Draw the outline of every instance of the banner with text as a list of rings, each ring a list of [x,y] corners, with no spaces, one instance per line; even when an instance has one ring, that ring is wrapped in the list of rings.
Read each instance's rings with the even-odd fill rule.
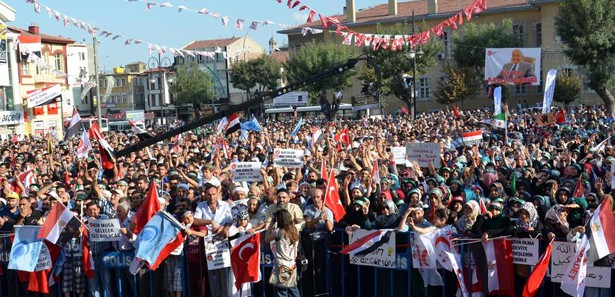
[[[297,168],[303,168],[303,160],[304,150],[284,149],[274,149],[274,167]]]
[[[304,106],[308,104],[309,99],[307,91],[296,91],[294,92],[290,92],[273,98],[273,103],[277,106]]]
[[[410,162],[416,161],[420,167],[429,167],[431,162],[433,162],[435,168],[440,168],[441,164],[440,155],[441,147],[439,143],[425,143],[411,142],[406,144],[406,153]]]
[[[349,259],[351,264],[366,266],[372,266],[376,267],[385,268],[396,269],[396,259],[395,238],[394,234],[389,237],[389,241],[385,243],[377,249],[370,253],[365,255],[358,256],[350,255]],[[350,243],[352,243],[374,231],[359,229],[352,233]]]
[[[233,181],[238,182],[244,182],[260,181],[262,180],[261,171],[261,164],[263,163],[257,162],[233,162],[230,167],[230,170],[233,177]]]
[[[205,250],[206,254],[207,266],[209,270],[215,270],[223,268],[231,267],[230,252],[230,248],[228,240],[218,240],[214,238],[210,237],[205,239]]]
[[[576,255],[576,244],[568,242],[557,242],[554,243],[551,259],[550,271],[551,281],[561,283],[563,275],[564,275],[570,262],[573,261]],[[588,266],[592,263],[588,263],[586,275],[586,283],[588,287],[610,288],[611,284],[611,267],[604,267]]]
[[[120,229],[120,224],[118,219],[103,219],[99,220],[92,220],[88,222],[88,224],[90,235],[90,240],[94,242],[120,241],[122,236]]]
[[[520,85],[525,84],[540,85],[541,55],[541,48],[486,48],[485,67],[485,79],[489,84],[502,85]]]
[[[0,111],[0,125],[18,125],[23,123],[24,121],[23,114],[23,110],[18,110],[20,111]]]
[[[27,92],[27,108],[31,108],[50,103],[55,101],[57,97],[61,97],[61,88],[59,84],[51,86],[33,90]]]
[[[351,97],[352,109],[356,111],[357,110],[363,110],[367,109],[378,108],[380,107],[378,97],[371,95],[356,95],[358,96],[353,96]]]
[[[538,261],[540,256],[539,249],[539,244],[538,239],[512,238],[512,245],[513,263],[516,264],[531,265],[535,265]]]
[[[395,164],[400,165],[398,164],[405,165],[406,165],[406,148],[404,147],[391,147],[391,152],[393,155]]]

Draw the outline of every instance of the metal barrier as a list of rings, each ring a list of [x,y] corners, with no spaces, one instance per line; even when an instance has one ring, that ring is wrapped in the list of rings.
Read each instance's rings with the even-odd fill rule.
[[[300,274],[300,290],[303,296],[317,296],[366,297],[370,296],[389,297],[408,296],[412,297],[433,296],[455,296],[457,289],[457,281],[454,274],[444,270],[439,270],[444,282],[444,287],[424,287],[419,271],[412,267],[411,238],[410,233],[396,233],[396,269],[390,269],[350,264],[347,256],[338,253],[341,247],[348,244],[348,236],[342,229],[329,234],[319,233],[314,236],[302,235],[303,250],[310,263],[307,270]],[[96,258],[96,269],[103,269],[109,272],[113,280],[111,288],[106,288],[102,296],[162,296],[167,287],[164,281],[165,263],[156,271],[144,269],[136,275],[132,275],[127,271],[134,257],[133,252],[108,252]],[[182,252],[181,261],[182,297],[200,297],[204,288],[206,296],[210,296],[205,258],[201,258],[191,263]],[[26,291],[26,284],[19,282],[16,272],[7,269],[11,244],[10,238],[1,238],[0,243],[0,263],[3,273],[0,277],[0,296],[39,296],[34,293]],[[267,244],[261,243],[261,268],[262,282],[252,284],[252,295],[262,297],[273,296],[273,289],[267,282],[273,266],[273,256]],[[553,283],[546,277],[538,296],[563,296],[558,283]],[[461,245],[460,250],[467,281],[471,276],[470,245]],[[532,272],[531,268],[516,270],[515,279],[518,297],[527,278],[527,273]],[[585,296],[611,296],[610,289],[587,288]],[[50,288],[50,296],[63,296],[61,281]],[[546,247],[546,242],[541,241],[540,254]],[[200,281],[206,288],[198,286]]]

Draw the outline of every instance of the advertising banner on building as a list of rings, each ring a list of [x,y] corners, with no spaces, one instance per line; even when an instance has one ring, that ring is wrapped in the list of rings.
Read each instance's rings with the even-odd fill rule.
[[[61,97],[61,88],[59,84],[51,86],[33,90],[27,92],[27,107],[30,108],[36,107],[42,105],[48,104],[55,101],[57,97]]]
[[[485,65],[485,79],[489,84],[500,85],[540,85],[541,53],[541,48],[486,48]]]
[[[7,54],[8,56],[8,53],[7,28],[6,24],[0,22],[0,63],[4,64],[7,63],[8,59]]]
[[[24,115],[22,110],[17,110],[19,111],[0,111],[0,126],[9,125],[18,125],[23,123],[24,121]]]
[[[273,98],[273,103],[277,106],[303,106],[307,105],[308,101],[309,101],[308,92],[304,91],[298,91],[296,92],[291,92],[281,95],[277,97]]]

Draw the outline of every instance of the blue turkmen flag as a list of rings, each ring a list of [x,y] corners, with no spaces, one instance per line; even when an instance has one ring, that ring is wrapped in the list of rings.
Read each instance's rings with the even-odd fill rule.
[[[303,123],[303,118],[300,118],[300,119],[296,126],[291,133],[290,136],[295,136],[299,131]]]
[[[9,258],[8,269],[10,269],[30,272],[34,272],[44,243],[42,239],[38,239],[38,234],[40,230],[41,226],[15,226],[15,235]]]
[[[261,126],[257,119],[254,117],[251,121],[245,122],[241,124],[241,129],[249,131],[254,131],[258,132],[262,131],[262,127]]]
[[[178,221],[169,214],[163,211],[156,213],[139,233],[136,242],[136,247],[135,256],[151,265],[155,263],[159,255],[163,249],[170,241],[174,240],[183,227]]]

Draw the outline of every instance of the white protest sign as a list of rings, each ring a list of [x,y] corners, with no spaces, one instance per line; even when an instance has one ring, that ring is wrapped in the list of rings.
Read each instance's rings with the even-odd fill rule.
[[[551,281],[554,282],[561,283],[564,274],[570,262],[573,261],[576,255],[576,244],[568,242],[559,242],[555,241],[552,252],[550,269]],[[592,263],[588,263],[586,278],[586,283],[588,287],[610,288],[611,272],[611,267],[604,267],[588,266]]]
[[[303,160],[304,150],[284,149],[274,149],[274,167],[297,168],[303,168]]]
[[[238,182],[242,182],[246,181],[247,182],[258,181],[262,180],[261,171],[260,173],[261,166],[261,162],[233,162],[230,167],[231,172],[233,177],[233,181]]]
[[[388,268],[392,269],[396,268],[395,233],[392,233],[388,241],[369,254],[357,256],[351,254],[349,258],[351,264],[384,268]],[[359,229],[352,232],[352,237],[349,243],[352,243],[365,236],[375,231],[372,230],[367,230]]]
[[[205,243],[205,250],[206,254],[207,266],[209,270],[215,270],[232,266],[231,265],[230,254],[230,249],[229,244],[227,240],[216,240],[213,238],[206,238]]]
[[[52,269],[52,262],[51,255],[49,250],[45,244],[43,244],[39,256],[35,269],[35,271],[42,271],[48,269]]]
[[[95,242],[120,241],[122,236],[120,229],[120,224],[118,219],[103,219],[99,220],[92,220],[88,223],[90,240]]]
[[[406,144],[406,153],[410,162],[416,161],[420,167],[429,167],[430,163],[433,162],[435,168],[441,167],[441,163],[440,156],[441,147],[439,143],[425,143],[411,142]]]
[[[405,165],[406,163],[406,148],[404,147],[391,147],[391,152],[393,155],[395,164],[400,165],[398,164]]]
[[[539,244],[538,239],[514,238],[512,240],[512,246],[513,264],[536,265],[538,261],[540,256],[539,249]]]
[[[309,99],[308,92],[306,91],[297,91],[293,92],[290,92],[273,98],[273,104],[281,106],[303,106],[307,104]]]

